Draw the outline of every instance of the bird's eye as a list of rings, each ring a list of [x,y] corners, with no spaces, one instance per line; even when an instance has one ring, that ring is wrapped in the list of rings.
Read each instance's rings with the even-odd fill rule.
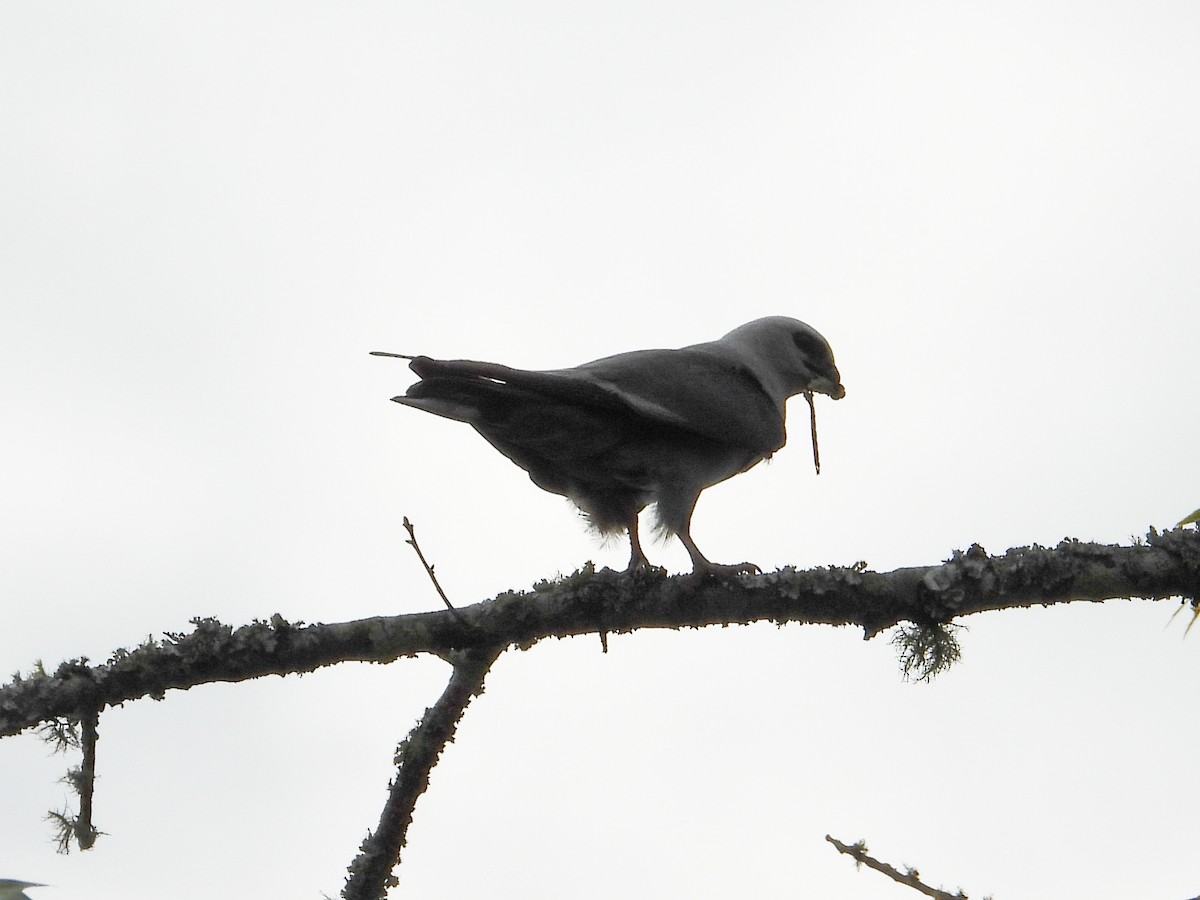
[[[819,362],[828,359],[831,355],[825,342],[817,335],[809,331],[796,331],[791,335],[795,346],[808,358],[813,362]]]

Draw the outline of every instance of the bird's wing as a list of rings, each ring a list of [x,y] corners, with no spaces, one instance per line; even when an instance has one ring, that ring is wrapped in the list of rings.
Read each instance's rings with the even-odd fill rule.
[[[573,370],[551,371],[535,371],[512,368],[494,363],[469,360],[440,360],[420,356],[412,359],[410,367],[420,378],[427,380],[443,377],[454,379],[478,379],[505,384],[542,394],[564,401],[603,408],[622,408],[625,404],[610,392],[584,379],[569,377]]]
[[[605,390],[641,415],[685,429],[722,443],[751,448],[771,454],[785,443],[784,416],[749,369],[706,344],[677,350],[643,350],[608,357],[560,372]]]
[[[478,417],[473,404],[463,404],[461,410],[440,391],[431,391],[432,383],[441,379],[483,380],[529,391],[556,401],[598,411],[628,412],[726,444],[771,453],[783,446],[785,439],[783,416],[750,370],[704,345],[675,350],[642,350],[608,357],[570,369],[539,371],[522,370],[492,363],[467,360],[439,360],[417,356],[409,367],[430,385],[415,384],[406,397],[394,399],[444,416],[472,422]],[[430,394],[440,395],[436,401],[423,399]]]

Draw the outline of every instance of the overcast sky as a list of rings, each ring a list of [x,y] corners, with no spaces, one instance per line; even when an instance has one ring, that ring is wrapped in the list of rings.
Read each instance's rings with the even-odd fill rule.
[[[204,616],[333,622],[440,606],[400,527],[407,514],[454,601],[462,606],[594,562],[623,567],[628,547],[597,542],[563,499],[542,492],[469,428],[387,402],[413,380],[402,361],[367,356],[375,349],[559,368],[624,350],[708,341],[759,315],[806,320],[831,341],[848,393],[841,403],[818,398],[823,474],[813,475],[804,403],[793,406],[793,442],[773,460],[704,494],[693,533],[711,559],[777,565],[932,565],[977,541],[992,552],[1065,538],[1123,543],[1200,506],[1195,450],[1200,441],[1200,6],[1192,2],[823,3],[211,2],[0,4],[0,604],[0,671],[86,656],[93,661]],[[902,683],[886,636],[865,644],[853,629],[762,626],[628,635],[549,642],[502,657],[419,803],[395,897],[899,898],[916,896],[833,852],[827,832],[974,897],[1181,900],[1200,894],[1196,704],[1200,638],[1184,641],[1172,604],[1116,603],[973,617],[962,664],[930,686]],[[442,689],[448,669],[435,659],[177,692],[103,714],[95,823],[107,833],[90,853],[56,857],[43,812],[63,804],[66,766],[31,735],[0,741],[0,876],[49,883],[34,900],[332,896],[384,799],[394,746]],[[651,558],[680,573],[688,557],[676,542],[646,546]]]

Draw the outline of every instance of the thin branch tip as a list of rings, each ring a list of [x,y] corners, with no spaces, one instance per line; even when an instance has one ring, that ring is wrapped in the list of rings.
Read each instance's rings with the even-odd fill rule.
[[[438,594],[447,608],[459,621],[463,622],[457,610],[451,602],[439,582],[434,571],[434,566],[427,561],[417,542],[414,524],[405,516],[402,520],[402,524],[409,536],[406,542],[414,550],[432,582]]]
[[[898,883],[912,888],[918,892],[936,900],[969,900],[968,896],[960,889],[954,894],[930,886],[919,879],[919,870],[915,867],[905,865],[904,871],[874,858],[868,854],[865,840],[860,840],[853,844],[846,844],[827,834],[824,838],[833,845],[840,853],[851,856],[858,868],[864,865],[885,875]]]

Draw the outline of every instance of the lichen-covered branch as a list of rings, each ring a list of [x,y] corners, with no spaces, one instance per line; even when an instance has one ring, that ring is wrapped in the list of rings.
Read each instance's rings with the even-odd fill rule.
[[[66,662],[53,673],[37,672],[0,688],[0,737],[58,718],[79,720],[90,710],[212,682],[233,682],[274,674],[299,673],[346,661],[386,662],[427,652],[449,658],[461,651],[509,646],[528,647],[547,637],[767,621],[855,625],[870,637],[903,621],[923,626],[951,621],[980,611],[1128,597],[1200,596],[1200,532],[1180,527],[1125,547],[1066,540],[1053,548],[1024,546],[993,557],[976,545],[940,565],[873,573],[864,564],[725,579],[669,577],[659,570],[623,574],[588,566],[568,578],[538,584],[529,592],[510,592],[467,607],[330,624],[290,623],[278,616],[235,629],[211,619],[196,620],[194,631],[116,653],[104,665],[88,665],[86,660]]]
[[[55,719],[43,724],[38,730],[44,741],[51,745],[56,753],[73,748],[83,751],[81,764],[68,770],[62,781],[70,786],[80,800],[78,814],[72,814],[69,808],[49,812],[46,817],[54,824],[59,852],[67,854],[74,843],[84,850],[91,849],[100,833],[94,826],[92,817],[96,772],[96,746],[98,738],[98,712],[94,709],[85,713],[79,720]]]
[[[887,876],[898,883],[912,888],[920,893],[937,900],[968,900],[967,896],[960,888],[955,895],[930,886],[921,881],[919,871],[907,866],[903,872],[889,864],[880,861],[868,855],[865,842],[861,840],[853,844],[846,844],[826,834],[825,839],[832,844],[838,851],[855,859],[857,865],[865,865]]]
[[[391,784],[377,830],[365,839],[360,849],[360,854],[348,868],[350,874],[342,893],[344,900],[377,900],[385,895],[386,889],[398,883],[392,871],[398,865],[417,799],[428,787],[430,773],[447,744],[452,741],[458,724],[472,698],[482,692],[485,675],[504,648],[494,648],[463,651],[454,655],[452,676],[444,692],[399,746],[396,753],[397,776]]]

